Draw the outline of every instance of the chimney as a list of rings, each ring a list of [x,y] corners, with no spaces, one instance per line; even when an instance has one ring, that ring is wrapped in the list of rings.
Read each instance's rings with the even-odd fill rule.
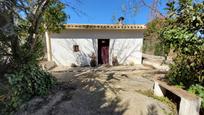
[[[120,17],[119,19],[118,17],[118,23],[119,25],[123,25],[124,24],[124,20],[125,18],[124,17]]]

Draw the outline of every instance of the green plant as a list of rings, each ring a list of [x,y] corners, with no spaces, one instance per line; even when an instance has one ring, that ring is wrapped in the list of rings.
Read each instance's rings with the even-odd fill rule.
[[[146,25],[147,27],[147,28],[144,33],[144,39],[143,52],[154,55],[163,56],[164,56],[165,51],[164,53],[165,49],[166,50],[163,44],[161,44],[160,36],[160,32],[163,27],[165,27],[166,21],[165,19],[161,18],[155,18],[155,19],[151,21]]]
[[[7,108],[11,111],[19,106],[24,102],[32,98],[33,96],[44,95],[48,92],[49,88],[53,85],[55,81],[53,77],[48,73],[44,71],[37,65],[39,61],[43,55],[43,41],[44,37],[46,31],[53,32],[60,32],[64,27],[63,25],[66,20],[66,15],[64,11],[65,5],[62,1],[58,0],[37,0],[33,1],[13,0],[0,0],[0,17],[3,23],[0,26],[0,76],[8,77],[10,91],[7,95],[9,103]],[[2,67],[6,68],[2,73]]]
[[[199,96],[199,98],[200,96],[202,100],[201,101],[201,107],[204,111],[204,87],[200,85],[196,84],[197,85],[193,85],[187,90],[190,92]]]
[[[171,65],[169,73],[166,76],[172,84],[176,85],[180,85],[180,84],[184,86],[184,89],[188,89],[191,85],[197,84],[204,85],[204,46],[204,39],[202,39],[204,26],[204,17],[203,12],[204,6],[204,2],[199,1],[199,2],[194,1],[196,0],[179,0],[177,1],[172,1],[167,3],[168,16],[166,20],[168,26],[164,27],[161,32],[161,41],[166,47],[170,47],[177,55],[173,61],[174,63]]]
[[[43,47],[42,41],[45,37],[45,31],[54,32],[59,32],[64,29],[64,22],[66,21],[67,17],[64,11],[66,5],[62,1],[58,0],[37,0],[33,1],[11,0],[0,0],[0,6],[1,8],[0,13],[0,17],[3,23],[0,26],[0,64],[1,66],[1,61],[7,59],[8,57],[9,61],[3,65],[9,65],[9,70],[19,68],[18,66],[22,64],[31,64],[29,63],[36,64],[40,58],[42,58],[43,54],[42,55]],[[7,72],[5,71],[3,74]]]
[[[154,51],[154,55],[161,56],[165,56],[165,49],[163,48],[165,48],[163,44],[159,41],[160,42],[156,43],[154,48],[155,50]]]
[[[174,64],[171,65],[171,69],[170,70],[166,76],[167,76],[170,82],[171,83],[175,85],[179,85],[183,86],[184,89],[188,89],[192,84],[197,84],[204,85],[204,72],[203,67],[204,69],[204,62],[203,64],[204,59],[200,57],[199,59],[197,56],[179,56],[174,60]]]
[[[48,73],[43,70],[38,66],[36,65],[26,65],[24,66],[23,66],[17,70],[11,73],[6,75],[7,79],[8,77],[9,84],[11,88],[11,96],[9,100],[8,109],[8,111],[12,111],[16,109],[21,104],[35,96],[40,96],[45,95],[47,94],[49,89],[55,84],[55,79]]]

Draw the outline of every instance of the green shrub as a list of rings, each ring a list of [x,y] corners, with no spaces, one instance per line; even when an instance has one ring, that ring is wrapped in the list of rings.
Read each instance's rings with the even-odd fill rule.
[[[170,70],[166,76],[169,79],[170,83],[174,84],[175,85],[179,85],[184,86],[184,89],[188,89],[191,85],[196,84],[204,85],[204,59],[200,57],[202,57],[202,55],[192,56],[185,56],[181,55],[183,56],[176,56],[178,57],[174,60],[174,64],[171,65],[171,69]]]
[[[6,75],[7,79],[8,77],[9,84],[11,88],[11,96],[9,100],[8,109],[10,109],[6,111],[12,111],[16,109],[21,104],[35,96],[40,96],[45,95],[47,94],[49,89],[52,87],[55,82],[55,79],[47,72],[46,72],[36,65],[26,65],[22,67],[11,73]]]
[[[167,56],[164,54],[169,51],[169,47],[168,50],[163,43],[160,43],[162,42],[158,39],[159,40],[152,41],[148,40],[144,40],[143,45],[143,52],[149,54],[159,56]]]
[[[203,26],[203,20],[201,20],[203,17],[203,12],[199,12],[204,8],[204,2],[196,2],[196,3],[192,0],[187,1],[180,0],[178,1],[172,1],[167,3],[168,16],[167,16],[166,20],[168,26],[164,27],[160,33],[160,35],[162,39],[160,39],[163,44],[165,44],[165,46],[169,47],[177,54],[174,60],[173,59],[174,64],[172,64],[169,72],[167,76],[171,83],[177,85],[183,85],[184,89],[188,89],[191,85],[199,84],[200,85],[204,85],[204,41],[198,33],[203,34],[201,31]]]
[[[200,96],[202,100],[201,103],[201,108],[204,109],[204,87],[200,85],[196,84],[197,85],[192,85],[189,89],[188,91],[199,96],[199,98]]]
[[[156,49],[155,48],[157,44],[159,41],[157,40],[154,41],[150,40],[144,40],[143,45],[143,52],[151,55],[154,55],[154,53]]]
[[[142,49],[144,53],[146,53],[148,49],[148,46],[146,42],[145,43],[145,39],[143,43],[143,48]]]
[[[157,42],[159,43],[156,43],[154,48],[155,50],[154,51],[154,55],[161,56],[165,56],[165,51],[164,53],[165,49],[163,48],[165,48],[163,44],[161,42]]]

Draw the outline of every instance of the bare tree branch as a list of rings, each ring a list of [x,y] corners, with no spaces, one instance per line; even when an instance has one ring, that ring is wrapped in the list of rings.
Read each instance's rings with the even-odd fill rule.
[[[166,16],[160,12],[157,8],[157,4],[158,4],[160,0],[153,0],[152,5],[147,4],[145,1],[146,0],[140,0],[140,1],[143,5],[151,10],[151,13],[154,13],[150,15],[152,15],[158,17],[164,18]]]
[[[86,16],[88,15],[84,12],[80,10],[73,5],[69,2],[65,2],[64,5],[70,8],[79,16],[81,16],[81,14]]]

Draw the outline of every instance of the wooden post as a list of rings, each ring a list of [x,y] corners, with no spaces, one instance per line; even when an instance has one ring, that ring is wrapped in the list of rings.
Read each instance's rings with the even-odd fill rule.
[[[46,41],[47,55],[47,59],[48,61],[52,61],[52,55],[51,44],[51,40],[49,36],[48,31],[45,32]]]

